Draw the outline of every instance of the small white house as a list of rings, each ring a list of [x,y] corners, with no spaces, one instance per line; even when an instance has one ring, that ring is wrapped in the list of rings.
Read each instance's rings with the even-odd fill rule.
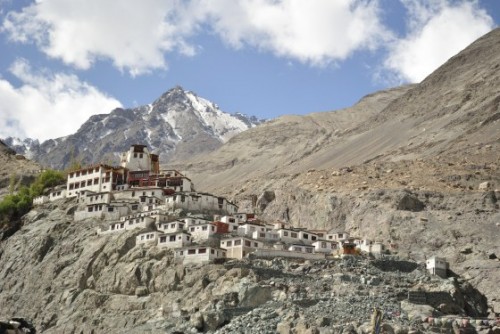
[[[181,219],[180,220],[185,222],[187,227],[192,227],[190,226],[197,225],[206,224],[212,222],[209,220],[203,219],[201,218],[190,217]]]
[[[197,225],[193,225],[188,227],[188,232],[192,235],[193,241],[199,242],[201,241],[205,241],[211,238],[217,231],[217,226],[213,223],[210,222],[208,223]]]
[[[346,232],[330,232],[326,235],[326,239],[329,240],[340,242],[347,240],[349,238],[349,234]]]
[[[40,195],[42,196],[38,196],[33,199],[33,205],[41,205],[49,202],[49,198],[48,196]]]
[[[366,239],[362,239],[357,245],[357,249],[358,248],[363,252],[376,255],[381,255],[384,250],[384,246],[382,243],[378,242],[374,242],[370,240]]]
[[[185,229],[186,223],[182,221],[178,220],[175,221],[167,222],[157,223],[158,230],[159,230],[165,233],[170,233],[181,232]]]
[[[66,198],[66,190],[65,186],[64,188],[59,186],[51,190],[48,197],[49,197],[49,201],[53,201]]]
[[[192,238],[190,234],[180,231],[182,232],[178,232],[161,234],[158,239],[158,247],[164,247],[171,248],[171,249],[184,247],[191,244]]]
[[[298,244],[291,244],[290,246],[289,244],[288,250],[293,252],[308,253],[312,254],[314,251],[315,247],[310,245]]]
[[[439,257],[433,256],[426,261],[426,268],[431,275],[436,275],[445,278],[447,277],[447,273],[449,268],[449,264],[446,260],[445,258],[441,258]]]
[[[226,258],[226,250],[221,248],[199,245],[190,246],[181,248],[175,250],[175,259],[182,262],[184,264],[204,264],[216,261],[217,260]]]
[[[104,230],[98,229],[98,234],[105,234],[123,231],[126,230],[140,229],[144,229],[154,224],[154,218],[150,217],[140,217],[136,218],[133,218],[125,220],[121,220],[117,222],[111,224],[108,230]]]
[[[313,234],[306,230],[298,229],[281,228],[276,231],[283,242],[289,243],[293,243],[302,242],[306,244],[311,244],[318,239],[317,235]]]
[[[221,239],[220,244],[222,248],[227,250],[226,257],[229,258],[241,259],[246,257],[249,254],[253,252],[258,248],[264,248],[264,243],[260,241],[253,240],[249,238],[239,236],[235,237]]]
[[[258,224],[247,222],[242,224],[238,226],[237,234],[241,236],[247,236],[251,237],[255,232],[265,233],[267,229],[263,226]]]
[[[237,211],[237,206],[225,198],[206,193],[186,192],[181,192],[166,196],[165,205],[168,210],[172,210],[183,209],[189,211],[217,211],[231,214]]]
[[[145,232],[140,234],[136,236],[136,244],[148,244],[146,243],[156,244],[160,235],[161,235],[161,232],[155,231],[148,231],[150,232]]]
[[[332,241],[324,240],[318,240],[314,242],[313,241],[312,245],[314,248],[314,252],[317,253],[322,253],[329,254],[333,251],[337,249],[337,243]]]
[[[256,239],[268,241],[278,241],[279,239],[279,233],[278,235],[277,231],[268,231],[262,232],[264,231],[254,231],[251,236],[252,239]]]

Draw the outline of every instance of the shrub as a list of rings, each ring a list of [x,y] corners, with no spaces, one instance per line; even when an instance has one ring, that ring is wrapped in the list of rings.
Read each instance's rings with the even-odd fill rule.
[[[0,224],[8,224],[19,219],[31,209],[32,207],[33,198],[42,194],[44,190],[64,183],[66,178],[63,172],[52,170],[46,170],[39,175],[35,181],[28,187],[22,186],[16,194],[8,194],[0,203]]]

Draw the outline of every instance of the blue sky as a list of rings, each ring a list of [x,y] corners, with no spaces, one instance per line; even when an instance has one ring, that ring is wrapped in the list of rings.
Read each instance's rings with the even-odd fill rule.
[[[72,134],[92,114],[107,113],[114,107],[131,107],[150,103],[173,86],[178,85],[218,104],[221,110],[231,113],[239,112],[268,119],[285,114],[299,114],[340,109],[352,105],[363,96],[378,90],[411,82],[419,82],[445,61],[482,35],[495,28],[500,21],[500,0],[241,0],[107,0],[47,0],[39,1],[17,0],[0,0],[0,138],[11,136],[36,138],[42,140]]]

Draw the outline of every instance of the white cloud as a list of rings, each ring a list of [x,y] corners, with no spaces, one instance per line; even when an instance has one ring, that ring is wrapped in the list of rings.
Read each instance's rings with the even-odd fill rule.
[[[14,42],[34,43],[49,56],[81,69],[89,69],[97,59],[110,59],[117,68],[129,71],[133,76],[167,67],[164,55],[169,52],[179,52],[186,55],[193,55],[197,49],[189,40],[204,28],[210,30],[232,47],[250,46],[284,57],[315,65],[319,65],[346,58],[358,50],[375,48],[390,35],[380,21],[379,0],[317,0],[313,1],[295,0],[152,0],[134,1],[112,0],[45,0],[36,2],[20,11],[8,13],[2,28]]]
[[[184,37],[190,34],[195,25],[196,10],[186,16],[186,8],[177,0],[151,0],[133,1],[111,0],[104,1],[98,0],[46,0],[36,2],[18,12],[9,12],[3,24],[3,30],[7,32],[11,40],[21,42],[33,42],[49,56],[60,59],[66,63],[81,69],[88,69],[98,58],[110,59],[117,68],[128,71],[133,75],[147,73],[153,69],[166,68],[164,53],[175,50],[187,55],[194,54],[194,48],[185,41]]]
[[[238,48],[248,45],[266,51],[270,51],[276,55],[294,59],[315,65],[321,65],[333,61],[345,59],[354,52],[361,49],[374,49],[383,41],[387,39],[390,35],[379,19],[380,13],[377,1],[344,0],[340,1],[322,0],[311,1],[297,0],[211,0],[204,3],[213,29],[226,43],[233,47]]]
[[[480,8],[477,1],[422,0],[402,0],[410,15],[408,24],[409,32],[406,37],[395,41],[391,47],[389,56],[385,62],[385,67],[394,73],[400,82],[419,82],[448,60],[475,40],[489,31],[494,27],[493,21],[486,11]]]
[[[73,133],[93,114],[106,113],[121,105],[119,101],[102,93],[94,87],[78,79],[75,75],[71,75],[58,73],[54,74],[44,69],[37,73],[33,71],[28,62],[24,60],[18,60],[11,66],[10,71],[23,83],[19,88],[15,87],[8,81],[0,78],[0,139],[10,136],[35,138],[41,140],[60,137]]]

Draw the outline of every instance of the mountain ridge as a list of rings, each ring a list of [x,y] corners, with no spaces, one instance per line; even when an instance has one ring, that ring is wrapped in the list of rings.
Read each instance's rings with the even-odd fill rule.
[[[117,108],[106,114],[97,114],[90,117],[74,134],[59,138],[46,140],[42,143],[32,139],[21,140],[14,138],[8,138],[4,141],[17,151],[49,167],[61,169],[67,166],[72,159],[88,163],[104,161],[115,161],[119,153],[132,144],[143,143],[147,145],[167,160],[175,158],[183,158],[214,149],[236,134],[263,122],[255,117],[249,117],[240,113],[233,115],[221,111],[216,104],[180,87],[176,86],[163,94],[150,104],[133,108]]]

